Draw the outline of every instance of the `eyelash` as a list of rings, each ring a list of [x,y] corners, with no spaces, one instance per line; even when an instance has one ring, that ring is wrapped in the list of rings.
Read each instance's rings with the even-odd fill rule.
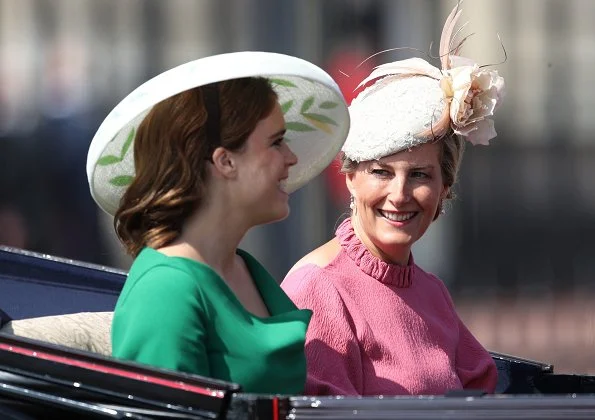
[[[373,169],[369,172],[372,174],[376,176],[383,177],[385,177],[389,175],[389,171],[382,169]]]
[[[415,176],[415,178],[428,178],[429,176],[429,175],[423,172],[419,171],[414,171],[411,173],[412,177],[415,173],[416,174],[420,176]]]
[[[391,174],[388,170],[382,169],[373,169],[369,172],[373,175],[379,177],[387,177],[391,175]],[[412,171],[410,175],[414,178],[419,178],[423,179],[430,178],[428,174],[421,171]]]
[[[273,143],[272,145],[276,147],[280,147],[285,139],[284,138],[280,138],[278,139],[274,142]]]

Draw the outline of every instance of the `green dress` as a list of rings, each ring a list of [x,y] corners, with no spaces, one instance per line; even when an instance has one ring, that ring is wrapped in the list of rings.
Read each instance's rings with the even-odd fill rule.
[[[297,394],[303,392],[306,378],[305,337],[311,314],[310,310],[298,310],[266,270],[248,253],[238,250],[238,254],[243,258],[271,316],[267,318],[258,317],[247,311],[221,277],[206,265],[183,257],[170,257],[150,248],[144,248],[134,261],[115,309],[112,327],[112,352],[115,357],[165,368],[187,372],[240,384],[244,392],[257,393]]]

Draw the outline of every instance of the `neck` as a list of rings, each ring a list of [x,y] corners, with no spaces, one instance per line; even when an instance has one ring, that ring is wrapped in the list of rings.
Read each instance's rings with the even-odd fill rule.
[[[242,212],[232,211],[229,205],[220,205],[214,201],[195,212],[187,222],[180,237],[170,245],[159,250],[169,255],[181,256],[203,262],[222,275],[232,272],[235,264],[237,247],[247,231],[251,227],[242,216]]]
[[[354,232],[359,239],[366,247],[371,254],[385,262],[402,266],[406,266],[409,262],[410,252],[410,246],[393,246],[386,250],[384,250],[377,246],[368,236],[365,232],[365,230],[361,225],[357,216],[352,215],[351,220]]]

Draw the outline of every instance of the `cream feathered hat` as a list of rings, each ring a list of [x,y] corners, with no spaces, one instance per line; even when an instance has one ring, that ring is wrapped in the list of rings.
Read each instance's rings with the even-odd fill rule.
[[[497,71],[485,69],[469,59],[457,55],[465,39],[453,46],[452,38],[455,26],[462,12],[457,4],[448,17],[442,32],[439,50],[441,70],[420,58],[412,58],[380,65],[359,85],[357,89],[364,87],[349,107],[351,118],[351,129],[342,150],[347,158],[357,162],[375,160],[427,142],[446,134],[450,128],[473,144],[487,144],[496,134],[491,117],[502,99],[504,92],[504,81]]]
[[[172,96],[192,88],[222,81],[246,77],[265,77],[269,79],[278,97],[286,122],[286,138],[290,148],[298,157],[298,163],[290,168],[285,191],[292,192],[304,185],[328,166],[340,150],[348,133],[350,121],[347,105],[338,85],[324,70],[305,60],[288,55],[266,52],[251,52],[247,51],[216,55],[188,62],[158,75],[137,88],[122,100],[108,115],[98,129],[91,143],[87,159],[87,175],[91,193],[94,199],[103,210],[112,215],[117,211],[122,195],[135,176],[133,145],[136,131],[138,126],[154,105]]]

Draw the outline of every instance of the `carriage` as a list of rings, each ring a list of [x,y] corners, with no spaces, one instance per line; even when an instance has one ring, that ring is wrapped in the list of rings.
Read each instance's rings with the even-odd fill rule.
[[[240,385],[189,374],[181,373],[113,359],[109,355],[109,328],[111,314],[126,277],[125,271],[12,248],[0,247],[0,418],[20,420],[66,418],[161,419],[343,419],[396,419],[400,418],[435,419],[489,418],[494,419],[595,418],[595,376],[554,373],[553,365],[492,352],[498,371],[497,392],[491,396],[471,390],[456,391],[442,396],[414,396],[328,397],[245,394]]]

